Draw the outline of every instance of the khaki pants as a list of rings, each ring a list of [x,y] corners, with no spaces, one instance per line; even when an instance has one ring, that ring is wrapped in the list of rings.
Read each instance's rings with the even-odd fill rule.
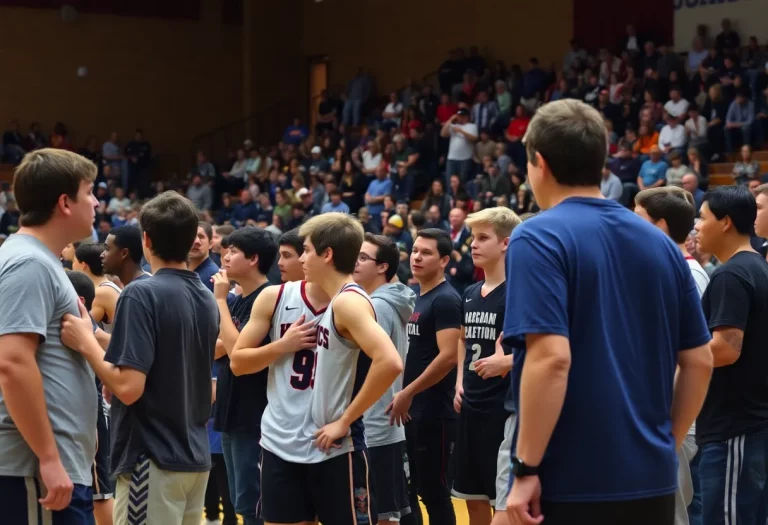
[[[116,483],[114,512],[113,516],[115,525],[200,525],[204,504],[204,498],[209,472],[173,472],[159,469],[156,464],[147,458],[140,458],[132,473],[119,475]]]

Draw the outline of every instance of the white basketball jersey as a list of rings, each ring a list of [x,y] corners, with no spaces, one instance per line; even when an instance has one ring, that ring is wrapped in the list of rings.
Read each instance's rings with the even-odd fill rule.
[[[262,417],[261,428],[262,434],[260,446],[286,461],[302,462],[302,453],[296,443],[308,410],[314,381],[315,359],[316,351],[313,349],[283,355],[269,366],[267,390],[268,403]],[[323,314],[326,310],[315,311],[307,299],[305,281],[283,283],[280,289],[273,314],[270,335],[271,342],[279,340],[288,328],[304,314],[306,323]]]
[[[306,414],[300,437],[303,441],[301,448],[305,454],[300,462],[307,463],[318,463],[349,452],[365,448],[365,440],[362,416],[350,426],[350,434],[339,441],[341,448],[333,448],[327,453],[317,448],[314,443],[314,433],[324,426],[338,420],[343,414],[362,385],[370,365],[370,360],[353,341],[343,338],[336,330],[333,314],[333,302],[343,293],[358,293],[370,302],[370,298],[359,285],[351,283],[344,286],[332,300],[323,316],[317,322],[317,333],[315,384],[311,394],[309,410]]]
[[[110,322],[105,322],[103,321],[99,323],[100,327],[107,333],[112,333],[114,323],[114,319],[110,319]],[[98,285],[101,287],[109,287],[115,290],[118,294],[122,293],[120,287],[115,284],[111,281],[107,280]]]

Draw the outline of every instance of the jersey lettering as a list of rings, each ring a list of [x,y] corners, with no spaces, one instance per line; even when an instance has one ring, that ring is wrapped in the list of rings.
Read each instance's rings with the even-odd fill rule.
[[[289,323],[284,323],[280,325],[280,337],[282,338],[288,330],[290,328],[291,324]]]
[[[321,326],[317,326],[316,336],[317,346],[327,349],[329,348],[329,332],[328,328]]]
[[[304,390],[314,387],[314,380],[316,363],[315,354],[312,350],[304,349],[297,352],[294,357],[293,366],[293,373],[290,379],[290,383],[293,388],[297,390]]]

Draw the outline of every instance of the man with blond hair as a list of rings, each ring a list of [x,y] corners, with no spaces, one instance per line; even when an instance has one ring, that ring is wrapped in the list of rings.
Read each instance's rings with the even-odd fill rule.
[[[492,517],[492,507],[504,511],[508,483],[509,441],[504,452],[502,443],[505,437],[511,440],[515,417],[504,407],[509,383],[504,379],[512,366],[511,347],[502,348],[501,341],[506,293],[505,256],[511,232],[522,222],[509,208],[495,207],[470,214],[465,221],[472,233],[471,255],[474,265],[484,271],[485,279],[467,288],[462,299],[462,327],[458,347],[458,363],[454,408],[459,414],[456,444],[453,454],[454,472],[453,496],[466,501],[470,525],[490,525]],[[499,461],[500,451],[503,458]]]

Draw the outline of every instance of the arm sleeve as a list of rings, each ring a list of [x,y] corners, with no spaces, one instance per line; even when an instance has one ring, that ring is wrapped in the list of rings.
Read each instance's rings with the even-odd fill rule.
[[[462,324],[462,310],[461,299],[458,295],[446,294],[436,300],[433,304],[435,319],[435,333],[447,329],[459,329]]]
[[[135,295],[136,288],[126,288],[119,297],[116,309],[115,322],[109,345],[105,357],[105,361],[121,367],[125,366],[139,371],[148,374],[154,361],[155,353],[156,334],[152,317],[140,298]]]
[[[507,254],[506,307],[503,333],[504,343],[514,347],[523,342],[526,334],[552,334],[569,337],[568,314],[568,285],[566,272],[559,255],[532,234],[527,234],[515,229]]]
[[[0,335],[31,333],[38,335],[41,342],[45,340],[49,322],[53,316],[55,304],[55,292],[49,269],[43,263],[33,260],[21,260],[10,268],[0,276]]]
[[[748,320],[750,305],[750,294],[746,284],[743,280],[732,273],[726,271],[714,275],[710,283],[708,292],[709,312],[708,326],[711,331],[721,327],[732,327],[744,330]]]

